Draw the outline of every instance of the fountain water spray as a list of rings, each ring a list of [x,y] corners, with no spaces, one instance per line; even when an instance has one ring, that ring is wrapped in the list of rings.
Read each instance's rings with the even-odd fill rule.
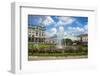
[[[57,37],[57,48],[62,49],[63,47],[63,43],[64,31],[64,26],[62,25],[60,25],[58,30]]]

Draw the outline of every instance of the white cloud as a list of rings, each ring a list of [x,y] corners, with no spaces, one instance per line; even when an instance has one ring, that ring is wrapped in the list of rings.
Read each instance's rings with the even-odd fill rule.
[[[68,33],[66,32],[64,32],[64,36],[68,35]]]
[[[84,28],[78,27],[68,27],[69,32],[70,31],[77,32],[84,32]]]
[[[42,18],[41,17],[37,20],[39,24],[42,22]]]
[[[51,30],[51,34],[52,33],[56,34],[57,33],[57,29],[56,28],[52,28]]]
[[[49,25],[55,21],[49,16],[46,16],[45,20],[43,21],[44,25]]]
[[[65,21],[70,19],[70,17],[59,17],[59,19]]]
[[[86,30],[88,30],[88,25],[85,25],[84,28]]]
[[[74,18],[70,17],[59,17],[59,21],[60,20],[66,24],[70,24],[74,22],[76,20]]]
[[[68,30],[73,30],[75,28],[73,27],[68,27]]]
[[[56,28],[52,28],[52,29],[49,30],[51,31],[46,31],[46,37],[51,37],[55,35],[56,33],[57,35],[57,29]]]
[[[76,20],[74,18],[70,17],[58,17],[59,21],[55,24],[56,27],[62,25],[66,25],[71,24]]]
[[[79,32],[84,32],[84,29],[79,27],[76,27],[76,31]]]
[[[64,31],[64,27],[62,26],[60,26],[59,29],[60,32],[63,32]]]
[[[84,25],[84,26],[79,22],[76,20],[77,25],[81,27],[69,27],[69,29],[77,32],[83,32],[88,31],[88,25]]]
[[[84,28],[84,34],[87,34],[88,32],[88,25],[86,25],[82,28]]]
[[[76,20],[77,25],[79,26],[83,26],[80,22]]]
[[[81,28],[83,27],[68,27],[68,30],[66,31],[68,35],[72,35],[73,36],[81,34],[84,34],[88,32],[84,29],[86,27]]]

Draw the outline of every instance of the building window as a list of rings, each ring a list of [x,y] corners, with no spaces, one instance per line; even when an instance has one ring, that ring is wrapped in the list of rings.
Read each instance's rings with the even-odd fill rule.
[[[36,32],[36,36],[38,36],[38,32]]]

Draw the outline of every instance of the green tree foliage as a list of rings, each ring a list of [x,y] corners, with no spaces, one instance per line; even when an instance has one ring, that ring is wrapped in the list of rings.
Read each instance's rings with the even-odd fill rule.
[[[73,41],[72,43],[72,40],[67,38],[67,39],[64,40],[67,46],[68,45],[72,45]]]

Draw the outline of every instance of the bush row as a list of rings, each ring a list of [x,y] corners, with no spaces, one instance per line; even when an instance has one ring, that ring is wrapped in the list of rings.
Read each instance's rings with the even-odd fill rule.
[[[32,54],[37,53],[88,53],[88,51],[87,47],[82,48],[84,47],[67,47],[63,49],[51,48],[46,48],[40,49],[38,48],[28,49],[28,52]]]

